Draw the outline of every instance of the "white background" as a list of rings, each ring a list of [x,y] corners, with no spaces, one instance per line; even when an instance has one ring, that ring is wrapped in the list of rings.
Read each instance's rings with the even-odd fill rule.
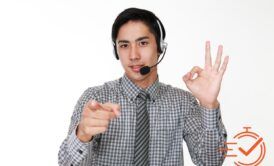
[[[103,1],[49,0],[45,1],[31,0],[0,0],[0,125],[1,129],[0,144],[0,165],[46,165],[57,165],[57,154],[61,143],[66,136],[74,105],[81,94],[87,87],[99,85],[122,76],[123,72],[120,62],[115,60],[113,55],[110,37],[112,23],[119,12],[129,7],[138,7],[152,10],[162,21],[165,26],[167,34],[166,41],[169,45],[165,59],[159,66],[160,81],[186,89],[181,77],[195,65],[204,65],[204,44],[206,40],[211,40],[213,53],[215,57],[218,44],[224,44],[224,53],[231,57],[223,83],[219,99],[222,106],[222,116],[230,139],[247,125],[263,137],[268,151],[262,165],[271,165],[274,161],[271,157],[274,152],[273,145],[273,115],[274,83],[273,78],[274,64],[274,1],[268,0],[240,0],[160,1],[148,1],[144,0],[128,1]],[[185,146],[185,165],[193,165]],[[228,158],[223,165],[232,165],[233,160]]]

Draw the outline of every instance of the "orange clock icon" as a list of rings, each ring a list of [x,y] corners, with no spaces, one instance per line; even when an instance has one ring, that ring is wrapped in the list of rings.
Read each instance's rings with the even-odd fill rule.
[[[258,135],[257,133],[250,131],[251,127],[242,127],[246,130],[242,132],[241,132],[234,136],[234,138],[236,141],[237,142],[233,144],[237,144],[237,152],[238,154],[234,156],[237,156],[237,162],[235,159],[234,163],[235,165],[240,166],[256,166],[260,164],[264,158],[265,157],[266,149],[265,144],[263,138]]]

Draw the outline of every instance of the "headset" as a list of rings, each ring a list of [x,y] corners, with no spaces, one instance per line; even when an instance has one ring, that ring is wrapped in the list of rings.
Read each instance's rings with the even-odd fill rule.
[[[143,75],[145,75],[149,73],[151,68],[152,68],[158,65],[162,60],[163,59],[166,52],[167,46],[168,44],[164,41],[163,34],[162,26],[159,20],[157,18],[156,20],[160,33],[160,44],[159,42],[161,54],[163,54],[163,55],[159,61],[154,65],[149,67],[150,66],[145,66],[140,69],[140,73]],[[116,59],[119,60],[119,57],[117,51],[116,45],[114,41],[112,41],[112,43],[114,47],[113,51]],[[157,46],[158,48],[158,45]]]

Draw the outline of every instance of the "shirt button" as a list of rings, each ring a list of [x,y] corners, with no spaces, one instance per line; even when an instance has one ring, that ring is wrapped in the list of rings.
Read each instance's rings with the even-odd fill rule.
[[[83,151],[79,149],[77,150],[81,155],[83,152]]]

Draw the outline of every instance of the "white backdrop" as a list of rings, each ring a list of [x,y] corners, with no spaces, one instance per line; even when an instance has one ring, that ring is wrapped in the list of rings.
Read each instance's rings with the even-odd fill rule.
[[[270,156],[274,153],[273,144],[273,117],[274,82],[273,78],[274,48],[274,0],[234,0],[158,1],[137,0],[133,1],[123,1],[53,0],[42,1],[34,0],[0,0],[0,7],[0,132],[0,165],[17,165],[40,166],[57,165],[57,155],[59,147],[67,132],[74,105],[81,94],[88,87],[98,85],[122,76],[123,72],[120,62],[115,60],[112,51],[110,36],[112,23],[119,12],[129,7],[138,7],[152,10],[162,21],[165,26],[167,34],[166,41],[169,45],[165,59],[159,66],[160,81],[186,89],[181,77],[195,65],[204,65],[204,44],[206,40],[210,40],[212,44],[213,55],[216,55],[218,44],[224,44],[224,53],[230,56],[230,62],[222,86],[220,97],[223,120],[228,132],[229,140],[245,126],[248,125],[263,137],[266,144],[267,151],[263,165],[271,165],[274,161]],[[185,146],[185,165],[193,165]],[[224,165],[232,165],[233,159],[227,158]]]

